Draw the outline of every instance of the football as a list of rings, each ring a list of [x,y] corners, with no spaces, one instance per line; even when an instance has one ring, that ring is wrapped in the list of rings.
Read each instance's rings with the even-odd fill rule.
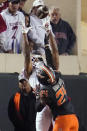
[[[47,6],[43,5],[45,6],[40,6],[37,11],[37,16],[41,19],[45,18],[45,16],[46,18],[49,13],[49,10]]]

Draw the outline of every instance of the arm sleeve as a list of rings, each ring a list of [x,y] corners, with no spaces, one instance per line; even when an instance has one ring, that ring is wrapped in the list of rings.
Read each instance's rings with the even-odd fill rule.
[[[49,47],[49,36],[46,36],[46,34],[44,39],[45,47],[45,53],[47,65],[53,68],[54,70],[55,68],[53,64],[53,59],[51,51]]]
[[[51,67],[55,70],[55,68],[53,64],[53,61],[51,51],[49,47],[45,47],[45,53],[46,57],[47,65]]]

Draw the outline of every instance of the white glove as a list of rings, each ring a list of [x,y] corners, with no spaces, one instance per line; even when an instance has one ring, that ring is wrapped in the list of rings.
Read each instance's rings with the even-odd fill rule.
[[[32,29],[31,25],[30,27],[26,27],[25,24],[25,23],[22,22],[22,33],[23,33],[27,34],[29,30],[33,30]]]
[[[47,35],[49,35],[50,31],[51,33],[52,31],[51,25],[47,22],[48,23],[45,23],[41,26],[42,25],[38,26],[42,28],[45,29]]]
[[[47,33],[48,36],[51,31],[52,33],[52,29],[50,23],[50,17],[47,17],[43,22],[43,26],[45,30]]]
[[[32,27],[28,27],[22,26],[22,33],[23,33],[27,34],[29,30],[32,30]]]
[[[46,32],[49,33],[51,32],[51,27],[50,23],[46,22],[48,23],[45,23],[44,27],[45,27]]]

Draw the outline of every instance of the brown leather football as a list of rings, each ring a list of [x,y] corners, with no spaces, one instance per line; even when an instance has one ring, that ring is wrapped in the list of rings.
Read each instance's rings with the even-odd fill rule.
[[[37,16],[41,19],[45,18],[45,16],[46,18],[49,13],[49,10],[47,6],[45,4],[44,6],[40,6],[37,11]]]

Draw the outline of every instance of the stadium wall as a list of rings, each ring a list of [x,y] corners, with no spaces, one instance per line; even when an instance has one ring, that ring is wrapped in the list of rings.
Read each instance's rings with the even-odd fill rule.
[[[82,4],[81,8],[82,6],[82,11],[81,20],[87,23],[87,0],[81,0],[81,6]]]
[[[60,70],[62,74],[69,75],[78,75],[80,72],[87,73],[87,56],[78,56],[72,55],[74,56],[59,56],[59,64],[60,62],[59,68],[59,72]],[[16,72],[20,73],[22,69],[24,66],[24,56],[21,54],[0,54],[0,72],[3,73],[11,73]]]

